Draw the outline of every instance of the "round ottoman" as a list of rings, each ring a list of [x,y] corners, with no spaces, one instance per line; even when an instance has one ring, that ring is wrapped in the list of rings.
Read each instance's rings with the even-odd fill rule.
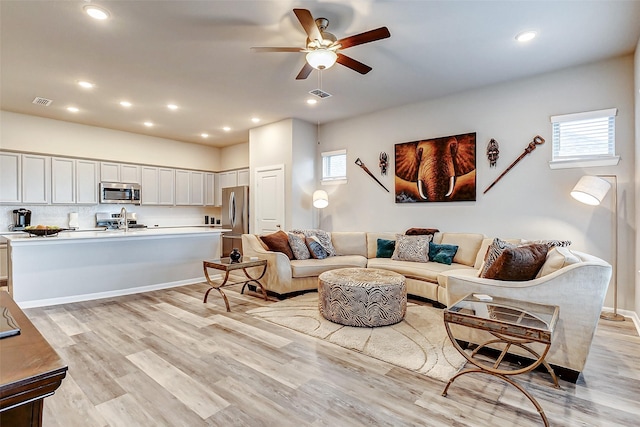
[[[319,275],[318,291],[319,309],[323,317],[333,322],[348,326],[371,327],[390,325],[400,322],[404,318],[406,311],[407,295],[404,275],[384,270],[361,268],[344,268],[325,272]]]

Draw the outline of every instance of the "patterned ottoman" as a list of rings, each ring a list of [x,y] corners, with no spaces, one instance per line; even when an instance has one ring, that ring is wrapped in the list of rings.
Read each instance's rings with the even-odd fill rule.
[[[344,268],[325,272],[319,275],[318,291],[319,309],[323,317],[333,322],[349,326],[372,327],[390,325],[400,322],[404,317],[406,312],[407,294],[404,276],[397,273],[378,269],[358,268]]]

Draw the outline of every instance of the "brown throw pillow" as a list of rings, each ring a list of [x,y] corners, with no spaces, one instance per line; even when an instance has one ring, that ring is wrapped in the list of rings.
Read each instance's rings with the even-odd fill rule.
[[[548,246],[544,244],[532,244],[516,247],[507,247],[487,270],[482,277],[491,279],[511,281],[522,281],[533,280],[544,263],[548,252]]]
[[[433,228],[409,228],[405,233],[405,235],[433,235],[440,230]]]
[[[277,232],[264,236],[260,236],[260,239],[266,244],[270,251],[281,252],[288,256],[289,260],[294,259],[294,255],[290,246],[288,236],[286,232],[282,231]]]

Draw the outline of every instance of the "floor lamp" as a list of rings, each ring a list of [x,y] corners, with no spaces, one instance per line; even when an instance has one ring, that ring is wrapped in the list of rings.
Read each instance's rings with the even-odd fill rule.
[[[571,192],[572,197],[581,202],[590,205],[599,205],[602,201],[609,190],[613,186],[612,202],[613,206],[612,210],[614,218],[613,239],[614,255],[613,265],[614,303],[613,312],[602,312],[600,316],[603,319],[615,321],[624,321],[624,317],[617,313],[617,291],[618,251],[618,226],[617,203],[617,175],[600,175],[592,176],[586,175],[580,179]],[[610,179],[612,184],[607,180],[602,178]]]
[[[325,208],[329,205],[328,195],[326,191],[322,190],[315,190],[312,196],[313,202],[313,206],[318,209],[317,218],[317,228],[321,227],[320,226],[320,210]]]

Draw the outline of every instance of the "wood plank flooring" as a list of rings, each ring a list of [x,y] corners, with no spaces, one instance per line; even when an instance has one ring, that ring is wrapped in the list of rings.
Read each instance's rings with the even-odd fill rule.
[[[45,399],[44,425],[50,427],[147,426],[538,426],[543,424],[533,405],[515,388],[493,377],[473,374],[461,378],[452,385],[446,398],[441,396],[443,383],[244,314],[247,310],[270,303],[255,296],[239,294],[239,285],[226,289],[233,312],[227,313],[219,295],[213,291],[207,304],[201,303],[207,285],[197,284],[172,289],[108,299],[24,310],[69,366],[68,375],[54,396]],[[547,373],[537,372],[515,378],[540,401],[552,426],[634,426],[640,424],[640,340],[631,321],[620,323],[601,321],[585,370],[576,384],[560,380],[561,390],[554,389]]]

